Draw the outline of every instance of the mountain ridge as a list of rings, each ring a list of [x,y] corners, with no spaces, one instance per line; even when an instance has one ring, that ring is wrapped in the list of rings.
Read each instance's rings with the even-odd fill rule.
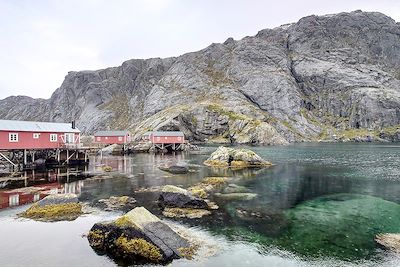
[[[268,144],[282,144],[298,141],[310,141],[340,137],[344,139],[362,136],[371,136],[376,139],[399,140],[400,134],[397,128],[400,122],[400,24],[389,17],[377,12],[354,11],[322,16],[308,15],[297,22],[259,31],[256,35],[237,40],[229,38],[223,43],[214,43],[203,49],[176,57],[126,60],[120,66],[90,71],[73,71],[68,73],[60,87],[47,99],[37,99],[21,96],[10,97],[0,100],[0,117],[4,119],[15,119],[57,121],[70,121],[75,119],[79,128],[89,134],[102,129],[130,129],[136,137],[147,130],[181,130],[192,140],[196,141]]]

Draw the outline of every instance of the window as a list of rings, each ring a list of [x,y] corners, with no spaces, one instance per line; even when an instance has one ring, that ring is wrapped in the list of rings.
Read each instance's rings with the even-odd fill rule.
[[[97,137],[97,141],[100,141],[101,139],[101,137]]]
[[[17,194],[15,195],[10,195],[9,198],[9,206],[18,206],[19,204],[19,195]]]
[[[181,141],[181,137],[177,137],[177,140],[180,141]]]
[[[39,133],[33,133],[33,139],[39,139],[40,135]]]
[[[169,138],[165,137],[166,140]]]
[[[18,133],[9,133],[9,142],[18,142]]]
[[[40,200],[40,194],[35,194],[33,200],[35,202]]]
[[[160,137],[158,135],[157,140],[158,141],[160,141]]]
[[[50,134],[50,142],[57,142],[57,134]]]
[[[122,141],[122,137],[118,137],[118,141]]]
[[[108,137],[105,137],[105,140],[108,140]]]

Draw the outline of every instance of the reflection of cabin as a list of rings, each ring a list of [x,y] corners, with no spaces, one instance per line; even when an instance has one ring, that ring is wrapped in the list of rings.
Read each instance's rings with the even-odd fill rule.
[[[127,131],[99,131],[94,134],[95,139],[94,143],[107,144],[126,144],[130,142],[131,141],[131,137],[129,132]]]
[[[0,120],[0,149],[10,150],[11,149],[47,149],[64,147],[74,143],[76,145],[80,143],[80,130],[75,127],[75,123],[63,123],[41,122],[26,121],[6,120]]]

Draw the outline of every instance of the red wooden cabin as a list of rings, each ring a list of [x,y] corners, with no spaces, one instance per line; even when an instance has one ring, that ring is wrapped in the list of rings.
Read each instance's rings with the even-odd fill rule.
[[[185,142],[184,135],[182,132],[178,131],[156,131],[150,133],[150,141],[154,144],[181,144]]]
[[[80,142],[80,130],[76,128],[74,123],[63,123],[41,122],[27,121],[5,120],[0,120],[0,149],[6,150],[17,149],[48,149],[65,147],[69,145],[78,145]]]
[[[126,144],[130,142],[131,141],[131,137],[129,132],[127,131],[99,131],[94,134],[94,141],[95,143],[108,144]]]

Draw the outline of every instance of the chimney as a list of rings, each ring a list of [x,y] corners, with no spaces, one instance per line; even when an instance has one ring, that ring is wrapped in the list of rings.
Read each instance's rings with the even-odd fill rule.
[[[72,129],[76,129],[75,120],[73,120],[71,124],[72,124]]]

